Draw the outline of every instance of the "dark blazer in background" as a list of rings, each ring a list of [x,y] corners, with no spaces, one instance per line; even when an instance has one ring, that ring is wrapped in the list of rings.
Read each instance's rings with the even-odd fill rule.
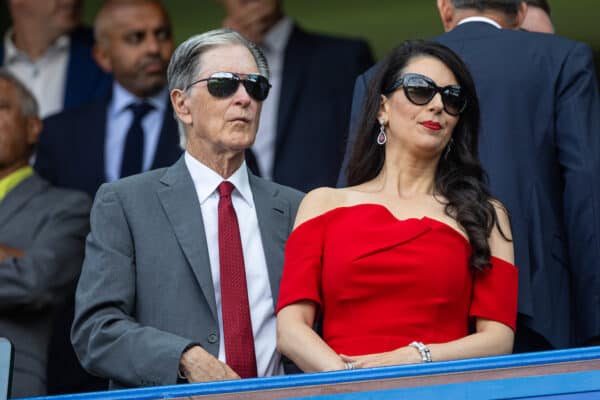
[[[0,204],[0,243],[24,251],[25,255],[19,258],[12,257],[0,262],[0,335],[8,338],[14,344],[15,354],[12,393],[11,397],[31,397],[46,395],[46,366],[48,358],[48,350],[55,308],[66,300],[67,294],[72,292],[81,268],[83,258],[85,236],[89,230],[88,220],[91,202],[88,196],[79,192],[55,188],[34,174],[12,189]]]
[[[290,186],[305,192],[317,187],[335,185],[342,160],[347,134],[347,122],[350,114],[352,87],[357,76],[373,64],[373,58],[366,41],[338,38],[305,32],[297,26],[294,26],[285,50],[280,97],[278,106],[276,143],[273,173],[273,180],[278,183]]]
[[[58,186],[82,190],[88,193],[93,197],[101,184],[106,182],[105,169],[105,148],[107,109],[111,98],[105,98],[104,100],[51,116],[44,121],[44,127],[39,140],[35,165],[36,171],[43,177]],[[179,144],[178,126],[173,116],[171,104],[167,99],[168,103],[164,113],[164,117],[159,139],[151,169],[163,167],[170,165],[176,161],[183,152]]]
[[[492,194],[504,203],[511,215],[516,264],[519,269],[519,323],[544,337],[552,347],[561,348],[577,345],[600,335],[600,151],[600,97],[594,71],[592,54],[588,46],[554,35],[498,29],[484,22],[468,22],[435,39],[458,53],[468,65],[474,78],[481,108],[480,159],[489,176]],[[368,73],[358,78],[355,87],[351,133],[345,163],[348,159],[368,81],[374,75],[376,68],[372,68]],[[345,185],[345,176],[340,176],[339,185]],[[517,330],[517,344],[523,331]]]
[[[70,35],[70,45],[69,56],[67,64],[67,74],[65,91],[63,109],[67,109],[92,102],[93,101],[104,97],[109,93],[112,82],[112,77],[101,70],[92,57],[92,49],[94,41],[91,28],[81,27],[74,30]],[[4,51],[3,42],[0,40],[0,65],[4,65]]]
[[[85,368],[91,373],[111,379],[111,388],[175,384],[178,379],[179,360],[184,348],[195,342],[217,357],[220,341],[215,297],[210,266],[208,247],[218,245],[206,242],[200,206],[192,179],[183,158],[169,168],[152,171],[103,185],[96,196],[91,217],[91,232],[87,241],[85,261],[77,289],[75,318],[71,337],[78,356]],[[283,266],[285,242],[292,229],[302,193],[249,174],[249,180],[254,199],[275,308]]]

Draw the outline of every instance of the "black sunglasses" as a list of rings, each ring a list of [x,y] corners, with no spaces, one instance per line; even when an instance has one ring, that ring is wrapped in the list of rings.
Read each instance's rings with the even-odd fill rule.
[[[195,84],[206,81],[208,92],[213,96],[219,98],[225,98],[234,94],[238,89],[241,82],[249,96],[258,101],[264,101],[267,97],[271,86],[267,78],[258,74],[240,74],[229,72],[215,72],[207,78],[198,80],[193,82],[187,86],[186,91]]]
[[[405,95],[409,101],[416,105],[423,105],[427,104],[432,100],[436,93],[440,93],[442,98],[443,108],[447,113],[453,116],[457,116],[463,112],[467,105],[467,99],[466,95],[461,87],[457,85],[450,85],[443,87],[438,87],[431,78],[419,74],[407,73],[392,85],[390,93],[402,86]]]

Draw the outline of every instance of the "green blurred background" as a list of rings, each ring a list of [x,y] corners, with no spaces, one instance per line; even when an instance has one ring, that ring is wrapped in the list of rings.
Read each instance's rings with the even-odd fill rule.
[[[430,38],[443,32],[434,0],[286,0],[284,4],[285,11],[307,29],[348,36],[363,37],[369,40],[376,57],[380,58],[395,45],[407,38]],[[596,54],[600,54],[600,0],[550,0],[552,15],[558,34],[590,44],[595,50]],[[169,11],[175,27],[175,38],[178,43],[193,34],[202,32],[219,26],[224,13],[216,0],[165,0],[164,3]],[[102,0],[86,0],[84,13],[86,22],[91,23]],[[8,25],[8,19],[4,1],[0,1],[1,6],[0,31]]]
[[[307,29],[343,35],[365,37],[370,43],[375,55],[378,59],[404,39],[415,38],[431,38],[443,32],[435,0],[286,0],[284,4],[285,12]],[[558,34],[577,40],[587,42],[596,50],[600,50],[600,0],[550,0],[552,15]],[[194,34],[219,27],[224,13],[216,0],[165,0],[164,3],[169,11],[175,27],[175,36],[177,43]],[[102,0],[86,0],[85,20],[91,22]]]

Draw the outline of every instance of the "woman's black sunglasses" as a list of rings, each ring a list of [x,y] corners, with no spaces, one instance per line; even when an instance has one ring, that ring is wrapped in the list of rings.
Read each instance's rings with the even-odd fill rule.
[[[391,86],[390,93],[402,86],[405,95],[414,105],[424,105],[428,103],[432,100],[436,93],[440,93],[442,98],[443,108],[447,113],[453,116],[457,116],[463,112],[467,105],[467,98],[461,87],[457,85],[450,85],[443,87],[438,87],[431,78],[419,74],[407,73]]]
[[[191,83],[186,89],[187,90],[197,83],[206,81],[208,92],[213,96],[219,98],[225,98],[234,94],[237,90],[241,82],[249,96],[258,101],[264,101],[267,97],[271,86],[267,79],[263,76],[258,74],[240,74],[229,72],[217,72],[204,79],[200,79]]]

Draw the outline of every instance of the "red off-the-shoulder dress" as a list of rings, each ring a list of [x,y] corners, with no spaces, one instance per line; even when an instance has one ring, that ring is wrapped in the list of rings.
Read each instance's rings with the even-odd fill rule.
[[[517,302],[517,270],[514,265],[495,257],[491,258],[492,267],[478,272],[469,267],[468,260],[472,250],[468,240],[454,228],[440,221],[428,217],[399,220],[383,206],[374,203],[333,209],[298,226],[289,237],[285,251],[285,264],[279,294],[277,311],[290,304],[303,300],[315,301],[323,317],[323,339],[334,351],[349,355],[357,355],[389,351],[406,345],[413,341],[428,343],[443,343],[469,335],[473,316],[498,321],[515,330]]]

